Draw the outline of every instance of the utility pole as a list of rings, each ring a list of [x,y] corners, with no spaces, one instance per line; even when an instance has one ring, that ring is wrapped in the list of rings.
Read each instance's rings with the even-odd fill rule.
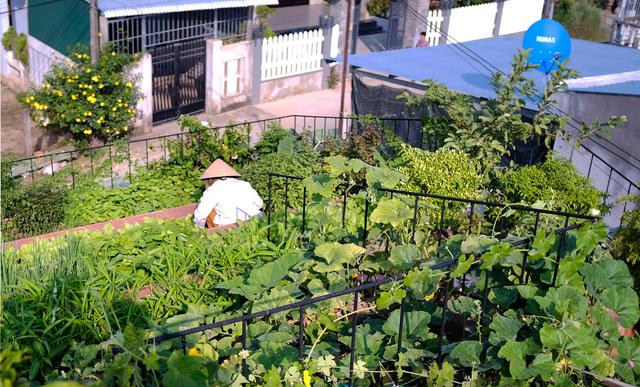
[[[347,0],[347,15],[345,27],[345,35],[343,51],[343,62],[342,71],[341,90],[340,113],[339,112],[340,120],[340,133],[342,139],[346,138],[346,129],[343,118],[344,117],[345,103],[346,80],[348,73],[348,63],[349,47],[351,21],[352,4],[352,0]]]
[[[545,0],[544,6],[543,9],[542,18],[554,19],[553,18],[554,10],[555,0]]]
[[[99,29],[98,25],[99,21],[98,16],[97,0],[90,0],[90,52],[91,62],[93,65],[97,65],[100,49]]]

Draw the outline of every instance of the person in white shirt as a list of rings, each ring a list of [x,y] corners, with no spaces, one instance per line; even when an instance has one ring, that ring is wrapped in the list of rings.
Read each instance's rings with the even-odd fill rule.
[[[251,216],[260,216],[263,202],[258,194],[249,183],[238,179],[241,175],[221,159],[216,159],[201,177],[207,187],[194,213],[194,224],[200,228],[222,226],[248,220]]]

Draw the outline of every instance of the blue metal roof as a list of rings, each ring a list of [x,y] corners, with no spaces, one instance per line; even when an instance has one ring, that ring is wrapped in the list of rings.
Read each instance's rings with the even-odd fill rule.
[[[571,88],[572,91],[580,92],[599,93],[607,94],[628,95],[640,95],[640,81],[628,81],[630,82],[625,82],[602,86],[583,87],[577,88]]]
[[[490,74],[496,71],[490,67],[486,68],[460,51],[476,53],[494,66],[506,73],[511,72],[511,61],[521,46],[523,33],[466,42],[463,48],[460,44],[452,45],[441,45],[424,48],[413,48],[383,51],[349,56],[349,65],[417,82],[431,79],[444,84],[449,88],[464,94],[485,98],[495,97],[489,81]],[[604,75],[640,70],[640,50],[636,49],[586,41],[572,38],[572,51],[569,63],[570,67],[580,72],[581,77]],[[631,84],[622,86],[610,85],[596,87],[600,92],[624,90],[626,94],[640,95],[640,82],[627,82]],[[543,72],[531,71],[526,75],[535,81],[538,90],[542,90],[546,81]],[[528,107],[535,108],[534,104],[529,102]],[[339,56],[335,61],[343,61]]]

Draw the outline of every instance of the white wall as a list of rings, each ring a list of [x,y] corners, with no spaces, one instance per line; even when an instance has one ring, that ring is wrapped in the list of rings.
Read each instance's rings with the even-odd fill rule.
[[[503,12],[499,29],[499,34],[502,35],[515,33],[525,31],[530,25],[539,20],[540,20],[544,3],[544,0],[509,0],[504,2]]]
[[[449,44],[493,37],[493,33],[497,8],[497,2],[464,7],[461,7],[452,9],[450,18],[449,27],[447,34],[452,38],[446,42]]]

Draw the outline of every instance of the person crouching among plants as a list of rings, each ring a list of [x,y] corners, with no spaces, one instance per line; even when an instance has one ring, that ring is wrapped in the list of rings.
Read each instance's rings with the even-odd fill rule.
[[[263,201],[255,190],[251,187],[250,183],[238,179],[241,175],[234,169],[221,159],[216,159],[201,176],[201,180],[204,180],[206,188],[194,213],[194,224],[201,228],[210,228],[233,224],[239,221],[245,221],[254,216],[262,216]]]

